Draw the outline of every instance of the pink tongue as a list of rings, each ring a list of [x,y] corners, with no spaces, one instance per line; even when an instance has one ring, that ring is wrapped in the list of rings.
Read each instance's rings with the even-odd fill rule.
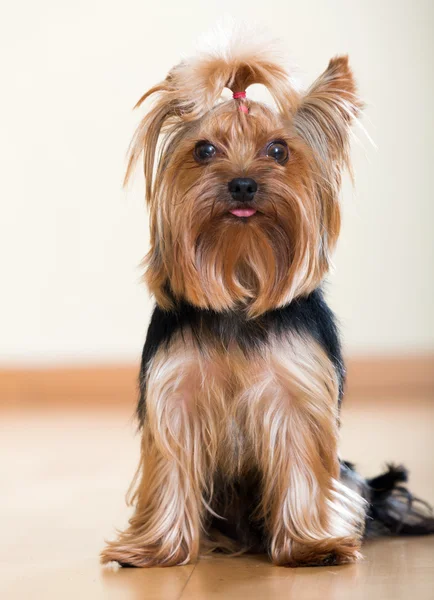
[[[235,209],[228,211],[232,214],[238,217],[249,217],[253,215],[257,212],[256,209],[252,208],[237,208],[239,209]]]

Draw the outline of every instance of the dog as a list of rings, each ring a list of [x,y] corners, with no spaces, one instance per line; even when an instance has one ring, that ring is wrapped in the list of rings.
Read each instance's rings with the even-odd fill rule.
[[[135,509],[128,528],[102,552],[102,561],[140,567],[181,565],[195,560],[204,550],[268,552],[274,564],[292,567],[350,563],[358,561],[367,518],[389,532],[424,533],[434,530],[432,518],[410,508],[400,483],[406,479],[405,468],[391,466],[386,473],[369,481],[362,479],[350,464],[339,461],[339,409],[343,394],[345,373],[337,325],[321,289],[341,227],[339,196],[343,171],[350,168],[350,128],[361,112],[362,104],[347,56],[333,57],[325,70],[306,92],[298,90],[283,67],[266,48],[235,46],[221,53],[203,53],[174,67],[163,81],[148,91],[138,102],[139,107],[151,96],[155,101],[137,129],[131,145],[126,182],[142,157],[150,218],[151,247],[146,260],[146,282],[156,301],[143,352],[137,413],[141,432],[141,458],[130,496]],[[271,94],[275,108],[250,100],[246,92],[252,84],[263,84]],[[220,101],[224,87],[232,92],[232,99]]]

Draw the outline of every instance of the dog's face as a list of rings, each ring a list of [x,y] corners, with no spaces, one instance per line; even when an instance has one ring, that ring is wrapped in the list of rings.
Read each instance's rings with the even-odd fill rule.
[[[166,307],[175,299],[184,299],[197,306],[216,310],[241,309],[251,318],[289,302],[295,297],[308,293],[317,287],[329,266],[329,256],[339,233],[340,217],[338,197],[341,170],[347,158],[349,124],[359,107],[346,57],[331,62],[328,69],[307,95],[299,96],[291,89],[283,90],[287,95],[287,109],[274,111],[261,104],[240,100],[231,100],[205,110],[176,109],[176,93],[182,97],[177,70],[165,80],[169,95],[144,120],[138,134],[140,139],[133,148],[132,160],[143,150],[151,211],[151,250],[148,256],[147,281],[158,302]],[[156,177],[152,174],[155,158],[155,148],[160,131],[165,126],[168,132],[160,154]],[[238,65],[232,88],[244,85]],[[276,74],[269,64],[267,73]]]

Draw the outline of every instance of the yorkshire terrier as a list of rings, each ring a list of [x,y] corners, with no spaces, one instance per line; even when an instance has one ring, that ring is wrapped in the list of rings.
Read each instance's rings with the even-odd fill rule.
[[[143,352],[140,379],[140,396],[137,412],[142,434],[141,460],[133,485],[132,502],[136,508],[127,529],[103,551],[102,561],[142,567],[179,565],[194,561],[203,550],[268,552],[275,565],[296,566],[350,563],[358,560],[367,514],[391,532],[427,533],[433,522],[419,515],[411,523],[389,507],[400,503],[393,493],[406,475],[402,468],[392,468],[377,479],[366,482],[338,457],[339,413],[345,373],[337,327],[321,289],[340,230],[339,194],[343,169],[350,168],[349,147],[351,125],[363,107],[346,55],[335,57],[306,93],[298,92],[284,68],[266,51],[244,49],[220,54],[205,54],[175,66],[164,80],[146,93],[137,106],[153,95],[155,103],[137,128],[131,147],[126,179],[142,156],[150,216],[151,246],[146,262],[146,281],[156,301]],[[253,84],[264,84],[274,100],[275,109],[249,99],[246,90]],[[225,87],[232,91],[232,99],[220,100]]]

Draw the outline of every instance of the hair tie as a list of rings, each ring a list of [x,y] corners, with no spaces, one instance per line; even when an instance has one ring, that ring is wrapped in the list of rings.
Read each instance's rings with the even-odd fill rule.
[[[246,93],[245,91],[241,91],[239,92],[233,92],[233,99],[236,100],[241,99],[245,99],[246,97]],[[249,111],[245,104],[240,103],[239,108],[240,111],[248,115]]]

